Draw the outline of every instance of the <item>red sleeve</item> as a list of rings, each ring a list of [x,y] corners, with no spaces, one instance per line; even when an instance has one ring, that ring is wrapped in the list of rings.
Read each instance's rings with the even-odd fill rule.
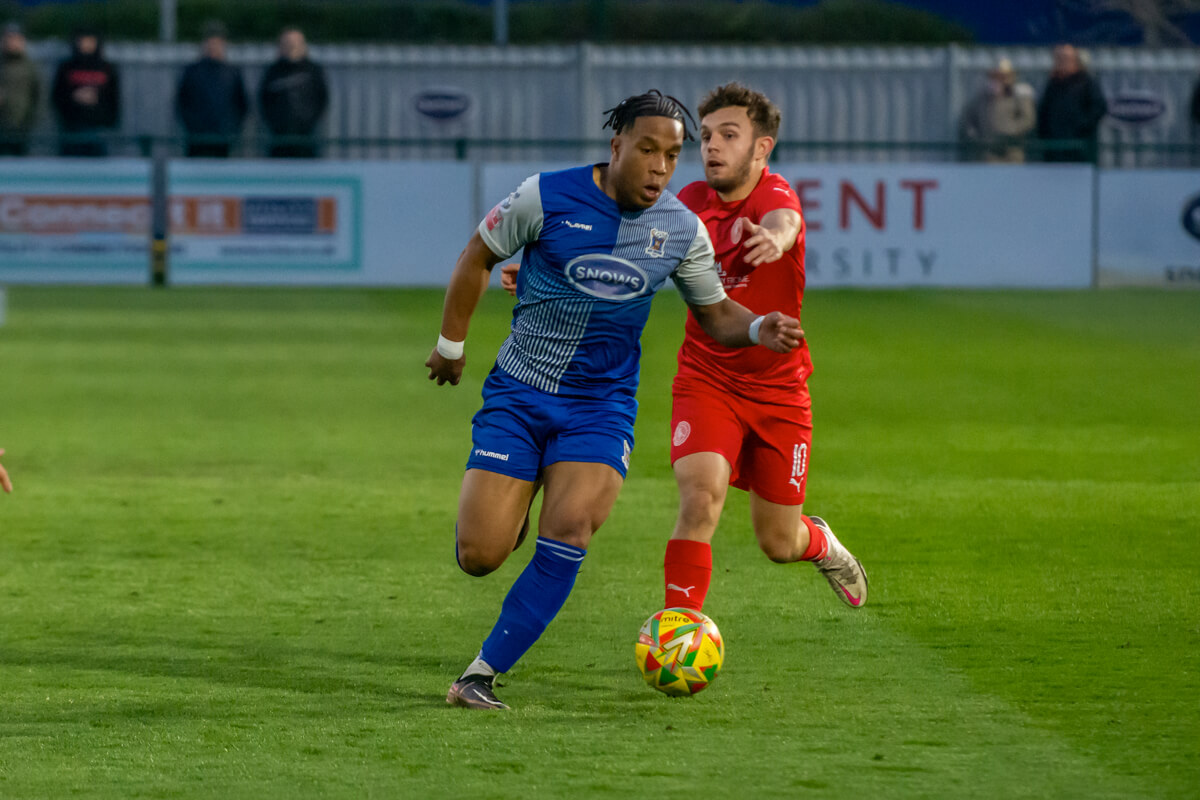
[[[702,209],[706,206],[709,188],[704,181],[697,181],[689,184],[679,191],[676,196],[680,201],[694,213],[699,214]]]
[[[768,173],[756,188],[755,195],[755,211],[759,220],[771,211],[779,209],[790,209],[802,214],[799,198],[787,180],[781,176],[773,173]]]
[[[798,196],[787,180],[780,176],[769,172],[756,188],[752,197],[754,218],[761,222],[762,218],[772,211],[780,209],[789,209],[795,211],[801,215],[801,224],[797,237],[797,241],[803,243],[805,239],[806,225]]]

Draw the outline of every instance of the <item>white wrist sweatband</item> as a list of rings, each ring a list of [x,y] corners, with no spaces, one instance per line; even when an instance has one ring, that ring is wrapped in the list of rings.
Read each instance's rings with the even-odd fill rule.
[[[766,316],[760,315],[750,323],[748,331],[748,337],[752,344],[759,345],[759,330]]]
[[[464,342],[451,340],[439,334],[436,351],[444,358],[451,361],[455,361],[461,359],[464,353]]]

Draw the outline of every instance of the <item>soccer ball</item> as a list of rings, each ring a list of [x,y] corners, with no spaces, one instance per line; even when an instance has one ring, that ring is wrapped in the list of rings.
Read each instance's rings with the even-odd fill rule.
[[[701,612],[686,608],[669,608],[655,613],[642,625],[635,648],[636,663],[646,683],[655,689],[671,696],[690,696],[706,688],[719,674],[724,658],[724,646],[722,637],[715,623]]]

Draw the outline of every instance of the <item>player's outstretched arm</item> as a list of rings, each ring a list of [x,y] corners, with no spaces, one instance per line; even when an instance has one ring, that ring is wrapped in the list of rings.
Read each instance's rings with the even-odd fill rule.
[[[745,347],[760,344],[775,352],[786,353],[798,346],[804,337],[798,320],[777,311],[759,317],[740,304],[726,297],[718,303],[702,306],[690,306],[698,322],[708,335],[726,347]]]
[[[0,465],[0,487],[7,493],[11,493],[12,489],[12,483],[8,474],[2,465]],[[4,449],[0,449],[0,456],[4,455],[5,451]]]
[[[430,370],[429,378],[436,381],[439,386],[448,382],[452,385],[459,384],[466,357],[460,352],[467,335],[470,319],[489,282],[491,269],[501,260],[482,239],[479,233],[475,232],[457,261],[446,294],[439,341],[425,364]]]
[[[795,245],[801,230],[802,223],[800,214],[789,208],[777,208],[764,215],[760,224],[755,224],[747,218],[740,218],[740,230],[734,228],[743,240],[742,246],[746,253],[745,260],[748,265],[755,266],[776,261]]]

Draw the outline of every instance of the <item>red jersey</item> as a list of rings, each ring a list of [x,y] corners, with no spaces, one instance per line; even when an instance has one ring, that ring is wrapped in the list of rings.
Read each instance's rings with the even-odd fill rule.
[[[743,217],[758,225],[768,212],[781,208],[802,212],[798,198],[786,180],[765,168],[750,196],[740,201],[726,203],[703,181],[687,185],[676,196],[704,222],[714,245],[718,272],[728,296],[757,314],[778,310],[799,320],[805,282],[804,259],[805,245],[803,220],[796,244],[777,261],[753,267],[744,263],[746,234],[734,237],[735,222]],[[732,392],[755,400],[788,405],[806,404],[802,390],[812,367],[806,341],[789,354],[780,354],[760,346],[741,348],[724,347],[705,333],[689,309],[683,343],[678,356],[679,371],[696,371]]]

